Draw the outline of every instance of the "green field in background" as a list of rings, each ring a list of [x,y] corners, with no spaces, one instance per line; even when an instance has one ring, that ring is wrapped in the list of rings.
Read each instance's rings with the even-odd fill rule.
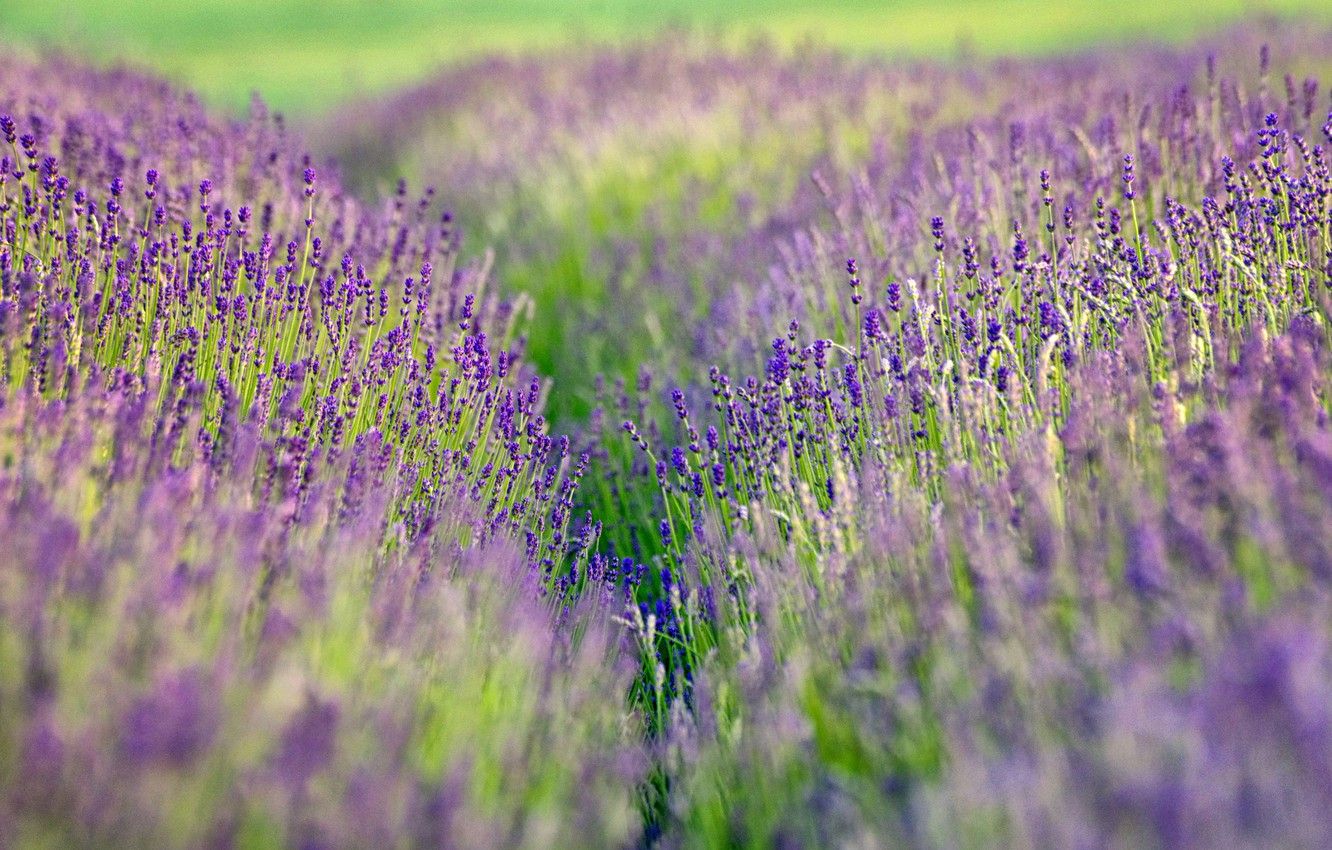
[[[486,51],[546,49],[577,41],[631,38],[677,24],[720,30],[739,40],[761,30],[788,44],[808,36],[848,49],[946,56],[962,47],[982,53],[1046,53],[1079,48],[1098,41],[1142,37],[1181,39],[1247,14],[1302,15],[1321,25],[1332,24],[1332,4],[1315,0],[1116,0],[954,0],[944,3],[921,0],[841,0],[816,4],[807,0],[741,0],[729,3],[694,0],[292,0],[148,0],[118,3],[105,0],[0,0],[0,43],[27,49],[57,48],[101,62],[125,60],[165,72],[216,102],[237,106],[256,90],[277,107],[298,113],[317,111],[349,96],[370,93],[417,79],[439,64]]]

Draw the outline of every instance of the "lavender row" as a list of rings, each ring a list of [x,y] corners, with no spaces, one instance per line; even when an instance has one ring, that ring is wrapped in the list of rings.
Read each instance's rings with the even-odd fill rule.
[[[71,107],[42,94],[49,75],[54,87],[82,85],[78,72],[40,67],[13,89],[27,93],[27,116],[2,115],[0,177],[0,322],[3,326],[3,377],[9,386],[49,399],[66,397],[81,383],[109,383],[149,399],[144,436],[172,463],[198,453],[219,470],[227,465],[237,423],[252,422],[274,442],[255,485],[259,499],[302,501],[317,468],[351,449],[361,459],[352,476],[392,469],[410,494],[395,506],[395,518],[410,536],[430,526],[438,503],[460,492],[484,506],[477,535],[529,534],[529,560],[548,568],[565,556],[576,468],[567,479],[568,444],[550,437],[540,410],[540,383],[522,369],[515,325],[523,305],[485,295],[485,267],[459,263],[450,216],[431,217],[431,193],[412,205],[401,192],[385,210],[367,209],[334,186],[327,190],[306,157],[296,155],[260,107],[245,125],[216,124],[154,83],[133,78],[88,78],[89,98],[138,95],[145,105],[137,120],[117,124],[101,105]],[[157,156],[163,167],[137,168]]]
[[[576,637],[543,599],[549,574],[585,557],[596,539],[592,522],[570,531],[581,464],[543,420],[544,387],[521,362],[525,305],[486,293],[487,262],[460,262],[454,225],[427,194],[417,203],[401,191],[380,209],[360,203],[319,173],[259,105],[246,123],[221,122],[166,86],[130,73],[93,73],[54,61],[0,68],[0,485],[0,846],[338,847],[618,845],[636,831],[635,789],[647,763],[624,699],[630,677],[609,620],[575,611]]]
[[[1009,271],[1016,224],[1032,257],[1066,250],[1045,232],[1050,219],[1081,237],[1091,231],[1097,194],[1116,204],[1123,155],[1134,155],[1142,224],[1165,215],[1166,198],[1197,207],[1203,195],[1222,193],[1222,156],[1247,157],[1246,142],[1269,112],[1314,145],[1330,104],[1313,77],[1330,38],[1321,28],[1248,25],[1191,46],[1170,49],[1144,45],[1054,59],[911,63],[848,57],[813,47],[790,53],[760,42],[737,51],[688,34],[619,49],[480,62],[445,74],[386,103],[349,109],[322,134],[364,181],[404,173],[444,185],[477,236],[496,240],[500,273],[524,286],[543,310],[559,310],[573,330],[535,329],[538,361],[557,375],[566,394],[590,391],[591,377],[562,350],[590,337],[580,353],[614,378],[646,368],[668,381],[681,381],[712,360],[761,365],[770,329],[793,318],[855,338],[839,268],[848,256],[859,260],[872,297],[881,300],[885,284],[932,277],[934,254],[930,217],[943,217],[950,269],[997,259]]]
[[[929,846],[1143,842],[1156,847],[1261,842],[1316,845],[1329,834],[1315,795],[1282,797],[1277,788],[1316,788],[1321,751],[1279,758],[1267,752],[1268,719],[1259,712],[1225,719],[1208,714],[1211,689],[1229,687],[1217,660],[1318,614],[1327,522],[1316,501],[1329,402],[1324,384],[1332,289],[1327,142],[1332,141],[1332,115],[1317,115],[1318,83],[1294,87],[1284,111],[1266,110],[1266,66],[1254,95],[1204,64],[1201,92],[1182,87],[1141,111],[1166,116],[1127,151],[1113,128],[1087,145],[1088,162],[1060,183],[1045,167],[1009,200],[961,185],[1001,170],[974,155],[997,140],[972,125],[969,148],[937,152],[940,175],[958,175],[951,209],[960,226],[937,214],[917,224],[887,225],[864,194],[825,243],[864,250],[841,267],[837,294],[823,292],[818,250],[789,264],[784,305],[799,318],[771,339],[762,373],[738,378],[714,366],[705,385],[672,389],[667,410],[654,414],[651,375],[603,391],[597,459],[604,481],[589,491],[632,518],[606,533],[619,552],[654,565],[636,586],[624,621],[640,640],[641,671],[635,694],[663,743],[660,827],[714,846],[828,845],[858,839]],[[1152,688],[1171,683],[1186,691],[1168,747],[1189,747],[1189,735],[1222,739],[1219,753],[1188,761],[1177,786],[1126,787],[1112,742],[1100,743],[1095,713],[1116,711],[1119,699],[1172,700],[1111,685],[1144,666]],[[1172,659],[1131,639],[1154,631],[1153,606],[1176,592],[1210,619]],[[1000,687],[1035,693],[1014,708],[1013,730],[990,730],[990,704],[969,702],[1008,657],[1021,667]],[[1012,790],[1002,779],[1008,746],[1041,791],[1063,781],[1077,790],[1027,805],[1035,787]],[[1254,454],[1256,466],[1223,465],[1204,487],[1172,457]],[[998,581],[1001,604],[1046,622],[999,622],[983,596]],[[1191,798],[1214,770],[1235,783],[1215,790],[1220,811]],[[1140,782],[1174,775],[1146,749]],[[863,654],[901,659],[892,670],[857,670]],[[1015,164],[1028,158],[1018,124],[1008,132]],[[770,785],[754,777],[765,769],[788,778]],[[1074,678],[1040,690],[1063,669]]]

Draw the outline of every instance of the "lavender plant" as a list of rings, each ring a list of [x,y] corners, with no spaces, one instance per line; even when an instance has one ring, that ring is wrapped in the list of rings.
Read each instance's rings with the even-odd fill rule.
[[[149,390],[148,435],[160,458],[180,463],[197,453],[220,469],[232,450],[228,442],[239,422],[251,422],[274,441],[254,485],[260,499],[302,499],[316,466],[355,449],[354,478],[391,469],[404,495],[394,502],[395,519],[410,536],[429,527],[440,504],[457,491],[483,506],[474,534],[483,539],[502,531],[527,535],[527,557],[549,568],[565,557],[576,468],[565,478],[569,442],[549,436],[540,409],[540,384],[521,370],[515,326],[522,306],[485,297],[483,269],[459,265],[447,214],[438,222],[428,217],[430,196],[412,207],[401,194],[386,211],[365,210],[334,186],[328,194],[308,159],[290,152],[260,109],[245,126],[216,126],[166,97],[138,121],[84,143],[87,128],[111,121],[97,107],[33,111],[24,124],[6,112],[1,129],[10,152],[0,160],[5,241],[0,266],[5,285],[3,376],[10,386],[34,387],[43,399],[62,398],[83,379]],[[152,159],[153,144],[188,161],[169,170],[136,167]],[[41,109],[41,94],[29,94],[30,108]],[[124,149],[140,150],[138,161],[128,162]]]
[[[0,112],[0,523],[6,545],[0,599],[0,836],[21,846],[532,846],[625,841],[634,825],[635,742],[617,636],[585,606],[562,617],[541,601],[551,571],[578,566],[596,532],[568,533],[579,468],[568,468],[568,440],[550,436],[541,413],[542,387],[519,363],[521,307],[484,295],[482,269],[459,263],[448,222],[427,217],[428,203],[368,209],[319,177],[259,107],[245,125],[217,122],[164,86],[126,74],[98,75],[54,64],[4,67],[6,90],[24,94]],[[128,90],[140,107],[125,120],[109,110]]]
[[[682,37],[582,59],[496,60],[445,77],[372,115],[372,142],[347,141],[354,160],[374,153],[442,177],[468,222],[490,221],[503,243],[478,259],[432,191],[412,202],[403,183],[381,207],[352,197],[257,104],[247,122],[221,122],[172,89],[128,73],[90,73],[61,62],[1,67],[0,231],[0,639],[0,835],[20,846],[1324,846],[1332,836],[1326,807],[1329,574],[1329,322],[1332,318],[1332,119],[1321,83],[1294,70],[1325,55],[1328,33],[1251,28],[1208,46],[1051,60],[909,66],[758,47],[737,55]],[[543,415],[549,392],[525,360],[527,331],[553,384],[567,437],[553,435]],[[615,369],[597,379],[572,338],[603,344]],[[465,156],[427,165],[438,145],[464,146]]]
[[[1042,138],[1067,138],[1059,157],[1087,156],[1074,173],[1098,163],[1114,164],[1108,175],[1088,172],[1081,186],[1060,189],[1048,168],[1033,174],[1031,194],[1002,202],[998,193],[953,184],[954,205],[969,198],[980,215],[961,216],[974,235],[938,215],[895,231],[873,214],[845,215],[841,230],[812,242],[798,237],[785,274],[772,278],[794,313],[833,335],[803,338],[798,318],[769,340],[762,375],[736,379],[714,366],[705,385],[672,390],[671,440],[654,451],[637,430],[651,399],[631,400],[624,390],[604,394],[603,429],[623,428],[643,452],[641,460],[618,462],[659,492],[674,541],[689,536],[707,508],[717,507],[728,530],[751,501],[763,501],[803,536],[800,519],[835,502],[838,479],[871,463],[909,470],[911,483],[939,497],[941,476],[958,463],[997,471],[1012,436],[1061,422],[1071,397],[1066,375],[1087,355],[1120,347],[1129,337],[1145,340],[1146,381],[1172,388],[1202,379],[1233,359],[1245,331],[1259,324],[1272,336],[1300,316],[1320,316],[1326,296],[1328,250],[1326,132],[1312,116],[1318,86],[1311,81],[1289,104],[1297,131],[1260,104],[1226,114],[1226,104],[1249,101],[1235,83],[1214,78],[1202,92],[1173,91],[1167,116],[1136,155],[1110,153],[1120,140],[1113,131],[1101,137],[1102,149],[1081,149],[1076,125],[1063,134],[1044,127]],[[1164,176],[1145,177],[1141,159],[1160,164],[1173,149],[1216,152],[1215,168],[1192,163],[1191,197],[1166,194]],[[814,266],[836,247],[861,248],[871,257],[842,263],[835,294]],[[1223,115],[1249,132],[1219,123],[1210,141],[1199,141],[1196,115]],[[654,523],[642,522],[637,537],[616,539],[622,549],[653,549]],[[967,148],[983,150],[999,143],[972,125]],[[1222,149],[1222,137],[1234,140],[1244,168]],[[889,257],[875,258],[873,244],[899,246]],[[1000,227],[993,211],[1006,205],[1014,217]],[[1024,131],[1012,127],[996,133],[1009,140]]]
[[[1014,809],[1023,793],[992,788],[975,825],[948,773],[963,746],[976,772],[998,770],[979,709],[951,728],[944,718],[997,661],[998,651],[970,670],[955,666],[996,627],[1004,642],[1029,629],[987,625],[980,595],[999,573],[1004,541],[1014,545],[1012,574],[1027,584],[1008,604],[1037,606],[1067,633],[1040,633],[1069,657],[1023,661],[1023,676],[1067,667],[1087,679],[1077,711],[1111,710],[1098,687],[1119,677],[1121,642],[1151,629],[1134,611],[1089,614],[1081,582],[1152,596],[1191,546],[1208,549],[1248,619],[1208,627],[1216,647],[1265,631],[1271,609],[1301,608],[1321,562],[1325,520],[1305,514],[1275,488],[1313,494],[1318,485],[1290,469],[1287,445],[1312,445],[1323,438],[1255,432],[1253,423],[1218,425],[1230,382],[1278,385],[1294,396],[1253,415],[1277,431],[1272,410],[1300,404],[1310,427],[1325,428],[1328,403],[1320,380],[1329,316],[1328,173],[1320,140],[1332,138],[1313,118],[1314,83],[1287,125],[1262,102],[1234,112],[1236,149],[1199,175],[1187,200],[1148,187],[1140,160],[1186,144],[1198,114],[1226,115],[1218,90],[1247,101],[1236,84],[1214,80],[1203,94],[1173,93],[1172,122],[1134,153],[1090,157],[1116,166],[1109,176],[1089,179],[1057,215],[1052,174],[1037,172],[1034,198],[1016,198],[1009,209],[1033,211],[1032,224],[1014,218],[1003,242],[983,230],[998,204],[980,204],[979,234],[953,236],[945,216],[931,216],[917,238],[923,266],[908,278],[888,272],[876,294],[855,259],[845,263],[841,317],[808,311],[846,335],[803,340],[798,320],[773,338],[763,375],[736,379],[713,367],[710,405],[691,405],[689,391],[675,389],[669,425],[640,427],[646,401],[622,421],[627,451],[606,449],[612,499],[638,492],[635,522],[610,532],[617,545],[655,564],[626,621],[641,643],[639,697],[663,740],[662,819],[679,827],[679,841],[711,846],[862,843],[1067,845],[1085,840],[1169,845],[1258,842],[1315,846],[1327,832],[1312,800],[1268,799],[1260,789],[1316,784],[1302,759],[1273,762],[1272,774],[1251,776],[1246,765],[1265,756],[1227,741],[1234,820],[1210,812],[1208,828],[1182,826],[1208,806],[1183,799],[1120,801],[1110,745],[1082,756],[1079,775],[1106,814],[1090,827],[1063,814]],[[1189,501],[1165,459],[1185,450],[1173,433],[1235,429],[1234,446],[1280,445],[1263,471],[1245,469],[1262,493],[1236,515],[1228,493],[1218,521],[1206,492]],[[881,692],[861,694],[854,664],[866,634],[885,635],[867,654],[911,653]],[[1062,716],[1022,733],[1069,756],[1093,735],[1058,694]],[[1314,543],[1287,548],[1263,521],[1278,503]],[[1191,667],[1211,665],[1207,644],[1190,645],[1161,680],[1184,687]],[[1130,417],[1120,442],[1083,444],[1111,410]],[[1076,563],[1071,553],[1105,538],[1122,547]],[[870,221],[861,233],[846,227],[842,238],[892,241]],[[843,702],[903,716],[886,727]],[[919,647],[937,642],[948,680],[932,681],[935,658]],[[1163,528],[1136,525],[1163,498]],[[702,763],[697,799],[679,786]],[[751,749],[745,729],[780,728]],[[622,415],[635,406],[623,391],[608,403]],[[793,275],[786,283],[808,298],[818,289]],[[1192,761],[1189,783],[1220,767]],[[1264,356],[1282,377],[1250,374]],[[945,808],[923,824],[926,797]],[[1196,603],[1213,613],[1226,607],[1215,597]],[[909,247],[890,258],[898,268],[912,260]],[[920,595],[937,583],[946,604]]]

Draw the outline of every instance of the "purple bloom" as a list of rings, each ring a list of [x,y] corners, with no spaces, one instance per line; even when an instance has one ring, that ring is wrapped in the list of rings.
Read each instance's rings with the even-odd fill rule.
[[[123,717],[121,723],[121,749],[132,763],[162,762],[178,768],[185,768],[202,755],[212,743],[218,731],[219,716],[212,689],[198,670],[189,670],[165,676],[158,680],[149,694],[136,700]]]
[[[301,788],[330,764],[335,754],[340,715],[339,707],[334,702],[322,700],[312,694],[306,694],[305,705],[292,716],[283,732],[274,757],[274,767],[283,781],[291,788]]]

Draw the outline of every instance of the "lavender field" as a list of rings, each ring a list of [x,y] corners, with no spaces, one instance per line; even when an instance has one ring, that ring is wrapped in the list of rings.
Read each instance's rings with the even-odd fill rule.
[[[25,48],[0,52],[0,848],[1328,848],[1332,834],[1332,18],[1301,10],[1154,37],[1098,37],[1064,50],[887,54],[840,42],[670,29],[464,58],[288,118],[257,94],[245,112],[158,75],[148,58]]]

